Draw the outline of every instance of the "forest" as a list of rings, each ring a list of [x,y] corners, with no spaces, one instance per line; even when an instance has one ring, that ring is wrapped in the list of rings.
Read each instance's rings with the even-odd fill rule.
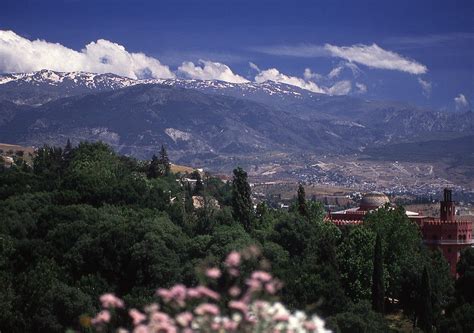
[[[420,332],[474,332],[474,248],[462,251],[456,280],[449,274],[449,266],[439,251],[430,251],[424,246],[417,226],[408,220],[401,206],[394,209],[387,206],[370,213],[362,225],[343,229],[324,221],[325,210],[321,203],[306,199],[302,184],[295,194],[295,200],[288,210],[272,209],[263,202],[254,207],[246,172],[237,166],[232,181],[224,182],[212,175],[195,172],[187,175],[172,172],[165,148],[159,149],[150,161],[144,161],[116,154],[107,144],[83,142],[73,148],[69,142],[65,147],[42,146],[32,157],[31,164],[18,155],[12,167],[0,166],[0,332],[90,332],[81,319],[95,314],[100,307],[99,296],[112,292],[137,309],[154,301],[156,288],[168,288],[178,283],[190,286],[197,285],[200,279],[199,267],[210,265],[220,266],[229,252],[252,246],[258,247],[274,275],[284,284],[277,297],[289,307],[320,315],[333,332],[403,332],[408,327]],[[196,207],[193,196],[203,197],[202,204]],[[185,176],[194,180],[193,185],[184,180]]]

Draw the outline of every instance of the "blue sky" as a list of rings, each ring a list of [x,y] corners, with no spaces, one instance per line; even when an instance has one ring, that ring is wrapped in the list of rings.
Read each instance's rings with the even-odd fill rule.
[[[202,0],[162,0],[158,1],[122,0],[84,0],[42,1],[2,0],[0,7],[0,30],[14,32],[15,36],[3,34],[3,45],[0,38],[0,71],[8,72],[49,67],[61,69],[105,70],[103,64],[107,63],[110,71],[140,77],[146,73],[155,77],[185,77],[227,79],[237,82],[271,79],[292,83],[316,91],[335,94],[348,94],[371,99],[401,100],[441,109],[455,110],[469,109],[474,101],[474,1],[401,1],[352,1]],[[123,46],[128,54],[146,54],[146,60],[135,55],[132,64],[114,59],[122,54],[116,50],[109,53],[111,45],[97,42],[103,40]],[[80,53],[90,42],[96,42],[87,55],[87,62],[76,53],[68,57],[68,50]],[[29,43],[38,39],[60,44],[65,48],[55,53],[53,44],[39,45]],[[100,64],[92,64],[90,58],[99,54]],[[41,60],[49,54],[55,54],[54,61]]]

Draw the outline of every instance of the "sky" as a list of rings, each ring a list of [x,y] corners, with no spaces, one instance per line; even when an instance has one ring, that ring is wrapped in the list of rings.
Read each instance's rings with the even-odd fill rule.
[[[437,109],[451,111],[469,110],[474,102],[474,1],[398,0],[375,1],[337,0],[317,1],[237,0],[2,0],[0,4],[0,72],[5,73],[41,70],[110,72],[134,78],[176,78],[214,79],[238,83],[270,80],[287,83],[316,92],[333,95],[349,95],[368,99],[397,100]]]

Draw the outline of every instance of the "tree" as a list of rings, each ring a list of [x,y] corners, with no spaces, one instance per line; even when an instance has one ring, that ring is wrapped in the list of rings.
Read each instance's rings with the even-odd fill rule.
[[[368,214],[365,219],[363,225],[376,234],[380,234],[381,238],[384,267],[385,295],[392,299],[400,299],[400,295],[402,288],[402,283],[405,277],[412,274],[421,276],[422,264],[425,259],[420,246],[422,240],[419,228],[414,222],[409,220],[403,207],[393,208],[389,206],[384,206]]]
[[[302,184],[300,183],[298,187],[297,196],[297,203],[298,207],[297,208],[299,213],[304,216],[307,216],[308,214],[306,199],[305,194],[305,190]]]
[[[361,226],[352,227],[348,235],[344,237],[342,243],[338,245],[337,254],[338,262],[341,273],[341,280],[347,295],[356,303],[362,300],[370,301],[371,295],[371,283],[373,268],[373,258],[375,242],[375,234],[370,230]]]
[[[161,167],[162,172],[163,173],[161,174],[166,176],[170,174],[171,168],[171,164],[166,150],[164,146],[164,145],[161,146],[159,162]]]
[[[420,291],[420,299],[418,305],[419,306],[418,311],[418,326],[425,332],[429,333],[433,331],[433,319],[432,296],[432,292],[430,278],[427,267],[425,265],[423,272]]]
[[[153,155],[150,163],[147,170],[147,177],[150,178],[156,178],[160,176],[160,163],[157,156],[155,155]]]
[[[191,174],[191,178],[196,180],[195,186],[194,189],[194,195],[202,195],[203,190],[204,192],[204,187],[201,176],[200,172],[196,170]]]
[[[464,301],[473,304],[474,302],[474,248],[465,248],[461,253],[460,259],[457,265],[457,272],[459,276],[456,282],[456,292],[458,300],[460,303]]]
[[[233,170],[232,193],[232,202],[234,217],[244,226],[245,230],[250,231],[251,227],[252,213],[253,209],[251,195],[251,189],[249,184],[247,180],[247,173],[241,168],[239,167]]]
[[[372,287],[372,306],[373,310],[380,313],[384,313],[384,297],[385,299],[384,291],[384,279],[383,258],[381,237],[380,234],[377,234],[374,250],[373,264]]]

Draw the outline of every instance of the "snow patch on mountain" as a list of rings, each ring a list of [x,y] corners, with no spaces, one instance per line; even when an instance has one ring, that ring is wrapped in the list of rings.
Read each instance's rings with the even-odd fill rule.
[[[175,143],[179,140],[186,141],[188,141],[192,139],[192,135],[191,134],[177,129],[171,128],[167,128],[166,127],[165,132]]]

